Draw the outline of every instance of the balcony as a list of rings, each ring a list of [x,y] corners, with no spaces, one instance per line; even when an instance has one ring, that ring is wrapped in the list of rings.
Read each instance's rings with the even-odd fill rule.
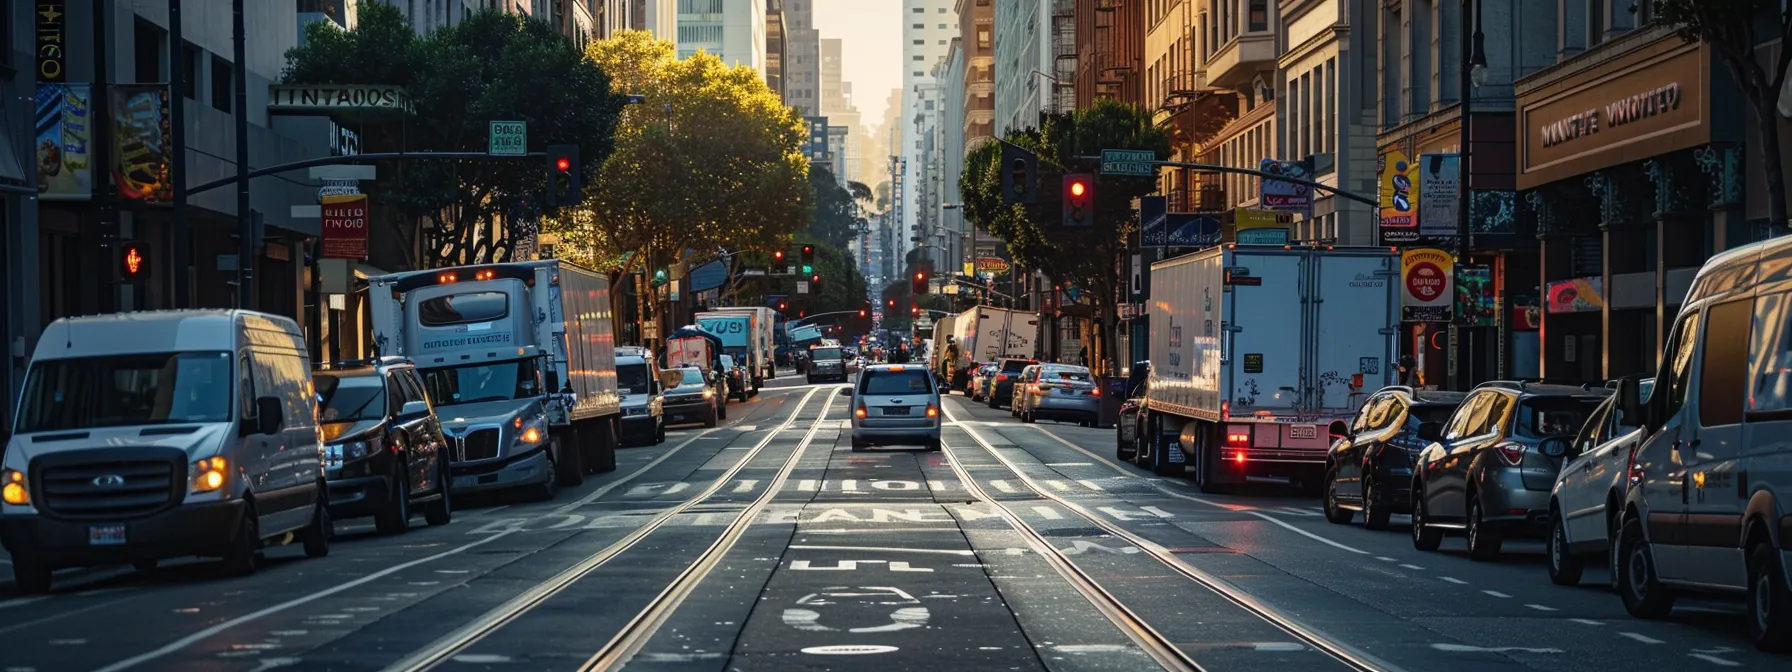
[[[1244,33],[1224,44],[1199,70],[1213,87],[1235,90],[1244,90],[1258,74],[1273,71],[1277,63],[1276,37],[1273,32]]]

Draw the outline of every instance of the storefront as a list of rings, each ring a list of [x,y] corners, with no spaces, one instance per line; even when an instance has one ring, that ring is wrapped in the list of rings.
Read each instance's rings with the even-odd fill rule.
[[[1703,44],[1686,42],[1669,29],[1641,29],[1518,82],[1518,164],[1519,213],[1537,233],[1543,305],[1539,313],[1539,357],[1543,378],[1596,381],[1655,369],[1663,335],[1700,264],[1712,254],[1750,241],[1741,206],[1743,160],[1741,102],[1724,69]]]

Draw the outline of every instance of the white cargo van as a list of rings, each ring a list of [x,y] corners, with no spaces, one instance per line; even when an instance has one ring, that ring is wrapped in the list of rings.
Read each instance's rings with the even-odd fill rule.
[[[14,424],[16,429],[0,462],[0,541],[10,553],[18,590],[28,593],[48,591],[53,569],[124,562],[151,568],[160,559],[193,555],[222,557],[231,574],[253,572],[263,540],[298,532],[308,557],[328,553],[329,531],[323,450],[306,347],[299,326],[287,318],[240,310],[191,310],[146,312],[59,319],[46,328],[34,352]]]
[[[1631,460],[1627,497],[1618,528],[1615,559],[1618,588],[1628,612],[1643,619],[1666,616],[1680,592],[1728,594],[1746,599],[1752,638],[1760,649],[1792,649],[1792,494],[1792,236],[1725,251],[1707,261],[1694,280],[1676,320],[1652,388],[1645,400],[1635,379],[1620,380],[1617,402],[1626,424],[1640,427],[1643,437]]]

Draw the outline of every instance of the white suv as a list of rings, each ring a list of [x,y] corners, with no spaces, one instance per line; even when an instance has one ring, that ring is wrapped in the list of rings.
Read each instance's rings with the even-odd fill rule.
[[[940,451],[941,421],[941,391],[948,389],[936,382],[932,373],[923,365],[875,365],[861,372],[856,383],[842,390],[840,394],[850,396],[852,409],[851,436],[853,451],[859,451],[873,445],[902,444],[920,444],[930,451]]]

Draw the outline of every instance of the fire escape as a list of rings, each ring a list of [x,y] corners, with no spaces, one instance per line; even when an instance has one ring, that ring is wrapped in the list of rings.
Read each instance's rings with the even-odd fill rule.
[[[1099,97],[1110,97],[1125,100],[1125,87],[1128,76],[1132,74],[1133,68],[1123,64],[1117,64],[1116,53],[1119,41],[1126,36],[1115,34],[1122,31],[1120,14],[1124,0],[1094,0],[1095,22],[1097,31],[1094,56],[1097,68],[1095,94]]]
[[[1076,106],[1075,84],[1078,62],[1075,28],[1075,0],[1053,0],[1051,8],[1051,44],[1053,60],[1053,83],[1050,109],[1055,112],[1062,113],[1074,110]]]

